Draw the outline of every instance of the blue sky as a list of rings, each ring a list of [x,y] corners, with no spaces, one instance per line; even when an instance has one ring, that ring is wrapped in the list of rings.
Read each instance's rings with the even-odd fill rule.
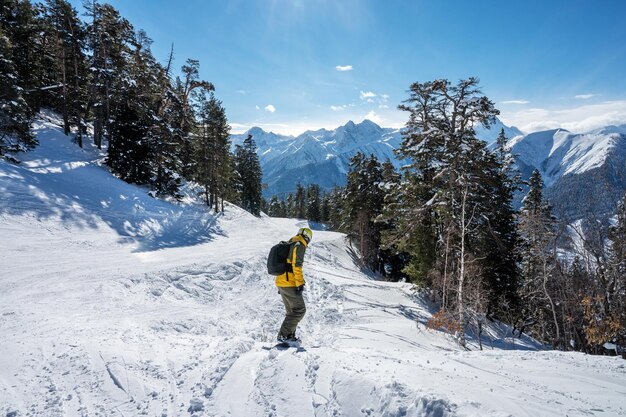
[[[582,131],[608,124],[626,123],[626,1],[530,0],[518,1],[384,0],[110,0],[111,4],[138,29],[144,29],[154,41],[152,48],[156,58],[164,63],[173,42],[177,68],[189,57],[200,60],[202,77],[216,84],[216,95],[223,101],[233,132],[240,132],[255,125],[275,132],[297,134],[309,129],[334,128],[350,120],[359,121],[368,118],[384,126],[400,127],[408,116],[395,108],[407,97],[406,91],[411,83],[443,78],[454,80],[478,75],[484,93],[495,102],[505,123],[515,125],[527,132],[556,127]],[[71,0],[81,10],[81,0]]]

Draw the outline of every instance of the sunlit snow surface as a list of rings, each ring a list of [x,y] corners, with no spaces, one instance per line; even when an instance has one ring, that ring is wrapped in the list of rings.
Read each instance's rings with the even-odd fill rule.
[[[361,271],[355,262],[355,254],[340,233],[316,231],[305,260],[307,314],[300,329],[304,350],[270,350],[284,311],[271,278],[264,273],[267,252],[273,243],[291,236],[303,222],[287,219],[255,218],[230,205],[224,215],[214,216],[188,198],[180,205],[148,197],[148,190],[119,182],[101,164],[103,155],[91,148],[80,150],[55,127],[53,119],[36,125],[41,147],[21,157],[22,165],[0,163],[0,416],[286,416],[618,416],[626,414],[626,361],[615,358],[538,350],[532,340],[509,339],[506,327],[491,326],[483,342],[487,350],[480,352],[472,339],[470,351],[462,351],[452,337],[424,328],[432,309],[405,284],[379,282]]]

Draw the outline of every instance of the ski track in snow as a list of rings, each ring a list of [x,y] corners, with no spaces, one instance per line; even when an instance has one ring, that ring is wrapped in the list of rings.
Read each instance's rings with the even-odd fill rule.
[[[95,149],[78,150],[49,119],[38,124],[41,145],[17,167],[0,160],[0,192],[9,197],[0,201],[0,257],[3,271],[0,286],[0,416],[231,416],[235,417],[336,416],[432,417],[481,416],[626,416],[626,360],[539,350],[531,340],[506,338],[507,326],[492,326],[486,330],[485,351],[459,349],[451,336],[427,330],[424,325],[433,311],[407,284],[380,282],[359,269],[355,254],[340,233],[316,231],[305,260],[307,314],[299,327],[304,349],[262,349],[271,346],[285,311],[270,277],[265,272],[265,256],[275,242],[290,237],[303,222],[290,219],[255,218],[231,205],[224,215],[212,216],[199,206],[171,204],[148,197],[146,191],[114,179],[98,163],[102,156]],[[79,177],[71,171],[84,170]]]

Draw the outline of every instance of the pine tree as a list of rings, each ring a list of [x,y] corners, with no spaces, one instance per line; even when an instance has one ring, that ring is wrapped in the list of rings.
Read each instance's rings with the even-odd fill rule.
[[[206,95],[200,100],[198,114],[200,123],[194,144],[194,178],[204,189],[205,202],[209,207],[213,207],[216,212],[220,212],[220,198],[221,200],[221,208],[223,212],[224,200],[229,188],[232,175],[231,170],[231,162],[229,132],[230,128],[227,122],[225,111],[220,101],[216,99],[212,91],[204,90]]]
[[[113,111],[120,111],[128,106],[129,97],[124,95],[125,88],[130,84],[124,73],[127,65],[127,58],[131,53],[130,49],[134,36],[134,29],[128,20],[122,18],[117,10],[108,4],[101,4],[94,0],[84,3],[90,20],[87,26],[88,44],[91,51],[91,58],[89,64],[90,77],[89,98],[87,105],[87,113],[93,113],[93,130],[94,141],[98,148],[102,147],[104,136],[111,140],[112,136],[120,131],[116,126],[113,132],[115,116]]]
[[[395,204],[398,221],[395,241],[416,259],[416,268],[410,264],[406,271],[411,274],[420,274],[412,278],[436,286],[444,308],[452,307],[461,327],[466,325],[468,318],[468,303],[483,306],[484,291],[474,291],[485,286],[483,271],[479,261],[485,254],[478,253],[479,232],[488,227],[483,216],[489,202],[483,197],[489,189],[485,180],[493,165],[485,143],[476,138],[474,127],[479,124],[487,126],[493,123],[498,112],[491,101],[480,93],[477,78],[470,78],[453,85],[447,80],[411,84],[410,97],[399,108],[410,113],[398,154],[410,162],[405,169],[405,181]],[[466,290],[469,278],[473,279],[471,296]],[[427,249],[432,242],[436,242],[434,254]],[[460,343],[465,343],[462,331]]]
[[[310,221],[320,223],[321,221],[321,198],[320,193],[321,193],[319,185],[315,184],[312,184],[307,187],[306,194],[306,218]]]
[[[281,202],[275,194],[274,196],[272,196],[268,204],[268,210],[267,214],[272,217],[285,217],[284,209],[284,205],[282,204],[282,200]]]
[[[294,206],[293,217],[301,219],[306,219],[306,190],[302,184],[298,183],[296,187],[296,190],[293,202]]]
[[[122,90],[111,102],[116,104],[110,109],[111,125],[107,162],[112,171],[128,182],[150,185],[154,190],[155,194],[161,196],[169,195],[179,198],[178,190],[181,182],[179,163],[167,115],[163,110],[165,93],[163,89],[167,83],[165,70],[155,60],[150,49],[151,41],[143,31],[137,31],[130,40],[127,62],[123,67]]]
[[[386,216],[385,212],[390,210],[397,202],[397,191],[401,186],[402,180],[401,176],[396,170],[390,160],[386,160],[382,165],[382,181],[379,186],[383,201],[383,206],[380,213],[376,219],[381,231],[381,249],[380,254],[383,265],[383,272],[387,279],[398,280],[407,276],[402,272],[407,266],[408,255],[402,251],[394,244],[387,244],[389,233],[393,234],[397,226],[395,216]]]
[[[533,325],[539,328],[530,333],[541,340],[551,342],[555,347],[561,341],[560,326],[557,316],[553,277],[557,268],[556,251],[556,239],[555,220],[551,213],[551,208],[543,199],[543,181],[539,172],[535,170],[532,174],[529,183],[530,189],[524,201],[520,215],[521,255],[521,265],[523,278],[520,289],[520,295],[525,310],[523,320],[526,326]]]
[[[181,165],[182,174],[185,178],[192,179],[194,175],[193,148],[194,150],[193,139],[191,133],[194,128],[196,118],[194,101],[197,101],[208,93],[214,90],[214,85],[207,81],[200,80],[199,75],[200,64],[198,60],[192,59],[188,59],[181,69],[183,75],[183,79],[177,78],[175,90],[177,96],[173,102],[177,119],[172,121],[176,129],[175,139],[177,140],[178,155]]]
[[[346,225],[344,219],[344,203],[345,189],[341,187],[335,186],[331,192],[329,198],[329,215],[328,224],[331,230],[340,231],[346,231]]]
[[[322,196],[322,199],[320,211],[321,222],[327,225],[330,221],[331,209],[331,195],[326,191],[325,190]]]
[[[294,195],[291,193],[289,193],[286,200],[285,205],[286,206],[285,215],[287,217],[296,217],[294,213],[295,207],[294,199]]]
[[[360,151],[351,159],[347,182],[344,202],[345,216],[349,225],[348,236],[356,242],[361,254],[362,260],[366,266],[375,271],[380,271],[381,265],[380,247],[381,243],[381,225],[375,221],[382,210],[384,196],[380,186],[382,182],[382,167],[374,155],[367,158]]]
[[[5,0],[0,3],[0,27],[8,40],[10,46],[3,57],[10,61],[16,86],[20,89],[20,96],[25,102],[26,117],[31,118],[42,106],[41,92],[50,85],[45,78],[46,63],[44,61],[47,45],[42,35],[44,26],[42,18],[43,11],[41,5],[33,4],[27,0]]]
[[[77,127],[76,142],[82,147],[82,134],[85,129],[83,119],[85,110],[83,104],[86,99],[87,74],[85,49],[86,45],[86,33],[75,9],[66,0],[47,0],[46,5],[45,28],[46,38],[49,43],[48,54],[50,63],[48,79],[53,85],[44,92],[52,108],[60,112],[63,119],[64,134],[69,135],[72,126]]]
[[[240,191],[240,206],[252,214],[258,216],[260,215],[262,199],[262,172],[258,156],[256,152],[256,145],[251,134],[244,141],[243,146],[237,145],[235,153],[235,163],[237,174],[236,178],[239,182],[238,187]]]
[[[516,212],[513,206],[514,193],[518,190],[521,182],[519,174],[514,167],[514,159],[506,147],[507,139],[502,128],[496,142],[496,147],[492,156],[487,157],[489,163],[485,167],[486,171],[484,177],[487,187],[484,195],[486,199],[485,203],[487,222],[480,241],[480,252],[484,254],[485,258],[481,263],[489,292],[489,296],[487,308],[489,314],[498,312],[502,305],[506,309],[519,307],[518,289],[520,272],[518,266],[519,261],[517,248],[519,237],[517,229]]]
[[[16,74],[14,64],[10,57],[12,56],[12,47],[8,38],[1,27],[0,29],[0,72],[0,156],[4,155],[8,152],[13,152],[24,151],[36,146],[36,141],[30,131],[30,112],[27,104],[22,95],[23,89],[18,86],[16,82],[18,78]]]

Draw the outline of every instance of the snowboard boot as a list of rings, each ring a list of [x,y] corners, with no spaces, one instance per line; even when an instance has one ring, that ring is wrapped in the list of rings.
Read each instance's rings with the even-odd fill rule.
[[[292,347],[299,347],[301,342],[301,339],[297,338],[294,334],[288,336],[284,336],[279,334],[277,338],[278,342]]]

